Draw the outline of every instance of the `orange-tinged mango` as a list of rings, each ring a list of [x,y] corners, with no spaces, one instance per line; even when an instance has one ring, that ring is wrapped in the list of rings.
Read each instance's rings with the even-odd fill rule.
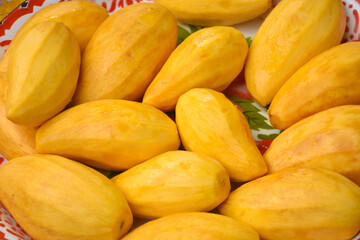
[[[97,30],[83,53],[80,77],[78,86],[73,101],[73,105],[100,99],[114,99],[139,100],[170,54],[176,48],[177,34],[177,23],[174,17],[169,10],[159,4],[145,3],[141,3],[131,5],[119,10],[110,16]]]
[[[141,103],[124,100],[98,100],[73,107],[61,113],[50,120],[40,127],[36,133],[36,148],[39,153],[49,153],[64,156],[82,162],[91,166],[109,170],[115,170],[128,169],[157,155],[167,151],[178,149],[180,142],[176,125],[166,114],[150,106]]]
[[[213,209],[226,199],[230,192],[230,183],[229,176],[225,169],[218,161],[204,155],[191,152],[181,151],[171,151],[159,155],[124,172],[118,175],[112,179],[124,194],[131,208],[134,215],[143,218],[154,218],[182,212],[190,212],[209,211]]]
[[[67,26],[74,35],[78,42],[81,50],[84,50],[92,35],[98,27],[109,15],[106,9],[90,1],[80,0],[75,1],[66,1],[53,4],[43,8],[28,19],[17,33],[15,37],[0,62],[0,72],[7,72],[9,57],[9,55],[17,40],[23,33],[36,24],[46,21],[62,22],[63,24]]]
[[[57,114],[70,102],[75,90],[78,78],[80,66],[80,51],[78,43],[73,35],[64,24],[57,22],[52,22],[48,21],[37,24],[30,28],[19,37],[11,52],[9,60],[8,77],[8,86],[6,100],[6,117],[15,123],[28,126],[38,126]]]
[[[324,168],[335,171],[342,174],[360,185],[360,105],[345,105],[326,110],[311,116],[300,121],[284,131],[272,142],[268,150],[265,152],[264,157],[269,169],[269,173],[274,173],[290,167],[315,167]]]
[[[316,113],[336,106],[352,104],[360,104],[360,42],[349,42],[335,47],[326,51],[313,59],[298,70],[283,86],[276,95],[271,104],[268,112],[270,121],[273,126],[279,129],[286,129],[298,121]]]
[[[50,240],[117,240],[129,230],[133,221],[130,209],[121,191],[106,177],[93,169],[69,159],[53,155],[29,155],[14,159],[0,167],[0,200],[20,225],[33,239]]]
[[[210,88],[219,91],[225,90],[241,71],[248,51],[248,46],[244,37],[241,32],[231,27],[210,27],[198,31],[190,36],[178,46],[168,59],[159,73],[146,91],[142,102],[153,106],[163,111],[170,111],[174,109],[178,99],[184,93],[193,88]]]
[[[194,213],[184,213],[174,214],[151,221],[137,228],[124,237],[122,240],[138,240],[142,239],[163,240],[201,240],[259,240],[258,234],[249,226],[241,222],[228,217],[216,214],[210,213],[192,212]]]
[[[263,175],[267,172],[267,168],[263,158],[256,145],[246,118],[240,110],[228,99],[222,93],[209,89],[199,89],[191,90],[181,96],[176,107],[176,121],[183,145],[187,150],[204,154],[217,160],[224,165],[233,181],[248,181],[254,179]]]
[[[172,11],[179,21],[189,24],[200,26],[227,25],[232,25],[253,19],[264,13],[271,7],[272,1],[270,0],[229,0],[225,1],[221,0],[211,0],[213,1],[201,0],[194,1],[192,0],[155,0],[155,2],[164,5]]]
[[[319,1],[309,0],[282,0],[272,11],[265,20],[258,31],[251,45],[245,68],[245,77],[247,88],[251,94],[259,104],[264,106],[269,104],[282,86],[300,67],[322,52],[340,43],[344,33],[346,20],[346,15],[341,0],[323,0]]]
[[[5,73],[0,73],[0,152],[6,159],[10,160],[14,158],[30,154],[36,153],[35,146],[35,134],[36,130],[35,128],[22,126],[15,124],[6,118],[6,111],[5,100],[7,84],[7,78]]]
[[[272,240],[317,240],[321,239],[334,240],[342,240],[352,238],[360,229],[360,187],[340,174],[330,171],[322,169],[291,169],[257,179],[243,185],[231,193],[229,197],[219,208],[221,213],[234,218],[240,220],[254,228],[259,234],[261,239]]]

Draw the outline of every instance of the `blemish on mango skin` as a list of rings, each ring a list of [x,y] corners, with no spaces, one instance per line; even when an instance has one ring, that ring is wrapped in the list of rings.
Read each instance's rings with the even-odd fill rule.
[[[123,219],[120,224],[120,230],[124,227],[125,223]]]

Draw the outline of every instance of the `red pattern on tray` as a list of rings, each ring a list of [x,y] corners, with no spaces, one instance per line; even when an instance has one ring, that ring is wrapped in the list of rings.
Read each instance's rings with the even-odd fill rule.
[[[34,5],[35,6],[42,6],[45,0],[31,0],[30,2],[26,1],[21,5],[19,6],[2,21],[2,24],[0,28],[0,36],[6,35],[5,34],[5,30],[9,30],[17,19],[18,19],[22,16],[33,12]],[[26,5],[26,7],[22,6],[25,5]],[[0,43],[0,44],[4,44],[5,43]]]
[[[359,17],[360,9],[360,0],[343,0],[343,5],[345,9],[347,14],[346,23],[347,24],[344,37],[344,42],[351,41],[360,41],[360,21]]]
[[[11,216],[1,203],[0,204],[0,240],[31,240],[31,239],[22,229]]]

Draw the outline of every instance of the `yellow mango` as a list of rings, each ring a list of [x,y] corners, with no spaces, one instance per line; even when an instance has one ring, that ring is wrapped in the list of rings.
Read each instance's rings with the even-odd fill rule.
[[[145,218],[155,218],[182,212],[190,212],[209,211],[213,209],[225,200],[230,192],[230,183],[229,176],[224,167],[217,161],[204,155],[191,152],[181,151],[170,151],[159,155],[124,172],[118,175],[112,179],[124,194],[126,199],[129,204],[132,211],[135,216]]]
[[[50,240],[115,240],[127,233],[132,224],[132,213],[121,191],[106,177],[93,169],[71,160],[58,156],[37,154],[39,155],[30,155],[14,159],[0,167],[0,200],[20,225],[33,239]]]
[[[34,128],[22,126],[15,124],[6,118],[6,111],[5,100],[7,84],[7,79],[5,73],[0,72],[0,152],[6,159],[10,160],[14,158],[30,154],[36,153],[35,146],[35,133],[36,129]]]
[[[346,15],[341,0],[323,0],[319,1],[311,0],[282,0],[272,11],[265,20],[256,34],[250,48],[245,68],[245,77],[247,88],[251,94],[259,104],[264,106],[269,104],[282,86],[298,69],[314,57],[326,50],[340,43],[344,33],[346,21]]]
[[[36,150],[40,153],[48,153],[55,154],[74,159],[94,167],[110,170],[116,170],[127,169],[164,152],[178,149],[180,142],[176,125],[166,114],[150,106],[141,103],[124,100],[98,100],[73,107],[61,113],[50,120],[40,127],[36,133]]]
[[[111,99],[115,98],[129,100],[139,100],[170,54],[176,48],[177,34],[177,23],[174,17],[169,10],[159,4],[145,3],[141,3],[128,6],[114,13],[100,26],[91,39],[83,54],[79,83],[73,101],[73,105],[100,99]]]
[[[360,104],[360,42],[349,42],[335,47],[326,51],[313,59],[298,70],[283,86],[276,95],[271,104],[268,112],[270,121],[273,126],[279,129],[286,129],[300,120],[321,111],[337,106],[351,104]]]
[[[248,51],[248,46],[244,37],[239,31],[231,27],[211,27],[197,31],[191,35],[177,47],[166,62],[161,70],[145,92],[143,102],[164,111],[169,111],[174,110],[179,97],[190,89],[199,87],[204,88],[210,88],[219,91],[225,90],[241,71]]]
[[[259,233],[261,239],[268,240],[338,240],[351,239],[360,229],[360,187],[338,173],[322,169],[291,169],[257,179],[243,185],[231,193],[229,197],[219,208],[221,213],[247,223]]]
[[[6,114],[8,119],[15,123],[30,126],[38,126],[57,114],[70,102],[75,90],[78,78],[80,65],[80,51],[79,46],[75,38],[64,24],[57,22],[43,22],[33,26],[23,33],[12,50],[9,61],[8,78],[8,85],[6,101]]]
[[[184,23],[200,26],[227,25],[232,25],[253,19],[266,12],[271,7],[272,1],[270,0],[228,0],[225,2],[222,0],[214,0],[210,1],[204,0],[199,0],[195,1],[191,0],[154,0],[154,2],[164,5],[171,10],[178,20]]]
[[[28,19],[17,33],[0,62],[0,72],[7,72],[9,57],[9,55],[15,45],[18,38],[31,27],[39,23],[46,21],[62,22],[66,26],[67,26],[74,35],[78,42],[81,50],[84,50],[92,35],[98,27],[109,15],[106,9],[92,2],[83,0],[78,0],[76,1],[66,1],[53,4],[43,8]]]
[[[246,118],[240,110],[228,99],[223,94],[210,89],[193,89],[182,95],[179,99],[176,109],[176,122],[178,127],[182,142],[186,150],[204,154],[218,160],[225,167],[233,181],[248,181],[261,176],[267,173],[267,168],[263,158],[256,145]]]
[[[360,105],[345,105],[326,110],[311,116],[300,121],[284,131],[274,140],[264,155],[264,157],[269,169],[269,173],[277,172],[290,167],[299,167],[324,168],[335,171],[344,175],[355,182],[360,185]]]
[[[159,240],[201,240],[259,240],[258,234],[249,226],[241,222],[225,216],[211,213],[192,212],[190,213],[180,213],[167,216],[148,222],[134,230],[125,236],[122,240],[140,240],[144,239]]]

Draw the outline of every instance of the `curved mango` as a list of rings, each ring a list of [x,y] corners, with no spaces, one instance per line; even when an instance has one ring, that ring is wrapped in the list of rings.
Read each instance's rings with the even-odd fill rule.
[[[268,112],[270,121],[273,126],[279,129],[285,129],[305,118],[316,113],[336,106],[352,104],[360,104],[360,42],[349,42],[335,47],[326,51],[313,59],[297,71],[283,86],[276,95],[271,104]]]
[[[78,43],[73,35],[64,24],[57,22],[42,22],[30,28],[19,37],[13,48],[9,59],[8,78],[8,85],[6,101],[6,117],[15,123],[28,126],[38,126],[57,114],[70,102],[75,90],[79,74],[80,64],[80,51]]]
[[[248,181],[266,174],[267,168],[263,158],[256,145],[248,123],[242,112],[228,99],[223,94],[210,89],[193,89],[182,95],[179,99],[176,109],[176,121],[183,145],[187,150],[204,154],[218,160],[225,167],[233,181]]]
[[[227,25],[232,25],[253,19],[266,12],[271,7],[272,1],[270,0],[228,0],[225,2],[222,0],[214,0],[210,1],[204,0],[155,0],[155,2],[163,5],[170,9],[180,22],[200,26]]]
[[[78,42],[81,50],[84,50],[87,44],[95,31],[98,27],[109,15],[106,9],[90,1],[80,0],[76,1],[66,1],[53,4],[43,8],[29,18],[17,33],[15,37],[12,41],[0,62],[0,72],[7,72],[9,57],[10,52],[16,43],[17,38],[30,28],[35,25],[42,22],[47,21],[61,22],[71,30]]]
[[[322,169],[291,169],[257,179],[243,185],[231,193],[229,197],[219,208],[220,212],[225,215],[240,220],[254,228],[259,234],[261,239],[274,240],[317,240],[321,239],[336,240],[350,239],[360,230],[360,187],[338,173]]]
[[[0,200],[20,225],[33,239],[50,240],[117,240],[129,230],[133,220],[131,211],[121,191],[108,179],[100,173],[84,165],[59,156],[37,154],[39,155],[29,155],[14,159],[0,167]]]
[[[175,50],[168,59],[159,73],[146,91],[142,102],[153,106],[163,111],[170,111],[174,109],[178,99],[184,93],[193,88],[210,88],[219,91],[225,90],[241,71],[248,51],[248,46],[244,37],[239,31],[231,27],[210,27],[195,32],[182,42]]]
[[[137,228],[121,239],[124,240],[130,240],[151,239],[156,240],[160,239],[173,240],[181,240],[185,239],[190,240],[248,240],[259,240],[259,236],[252,228],[241,222],[225,216],[210,213],[193,212],[195,213],[186,213],[174,214],[151,221]]]
[[[360,185],[360,105],[345,105],[326,110],[311,116],[300,121],[284,131],[272,142],[269,148],[263,156],[269,168],[269,173],[275,173],[291,167],[300,167],[323,168],[335,171],[342,174]]]
[[[159,71],[172,51],[175,49],[177,38],[177,23],[174,17],[169,10],[159,4],[145,3],[141,3],[131,5],[119,10],[113,14],[101,25],[93,36],[82,56],[82,60],[81,71],[78,86],[72,104],[75,105],[86,102],[103,99],[114,99],[139,100],[143,95],[146,89]]]
[[[341,0],[323,0],[319,1],[309,0],[282,0],[272,11],[261,26],[256,35],[251,45],[245,68],[245,74],[246,86],[251,94],[259,104],[264,106],[269,104],[282,86],[300,67],[322,52],[340,43],[345,30],[346,16]]]
[[[120,188],[131,208],[134,215],[143,218],[155,218],[182,212],[190,212],[209,211],[213,209],[225,200],[230,192],[230,183],[229,176],[224,167],[217,161],[204,155],[191,152],[181,151],[171,151],[159,155],[120,174],[112,179],[116,185]]]
[[[70,158],[98,168],[113,170],[118,170],[127,169],[164,152],[178,149],[180,142],[176,125],[166,114],[150,106],[141,103],[124,100],[98,100],[73,107],[59,114],[47,122],[38,129],[36,133],[36,150],[40,153],[48,153],[55,154]]]

